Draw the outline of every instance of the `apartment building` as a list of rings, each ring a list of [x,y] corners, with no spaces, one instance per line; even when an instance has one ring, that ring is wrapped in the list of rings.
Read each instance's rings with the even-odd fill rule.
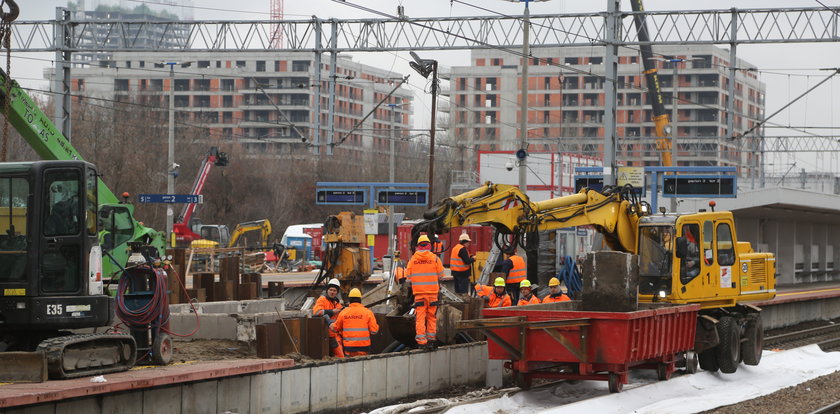
[[[528,126],[529,151],[579,153],[583,155],[601,157],[603,149],[605,97],[604,90],[604,49],[600,47],[568,47],[532,50],[533,58],[529,67]],[[678,145],[677,166],[737,166],[743,176],[755,174],[760,165],[759,154],[747,150],[758,138],[754,133],[741,140],[726,139],[726,110],[729,76],[729,51],[713,46],[655,46],[654,51],[658,56],[677,57],[691,61],[679,64],[679,96],[675,128]],[[519,148],[520,123],[521,59],[514,55],[490,49],[472,51],[471,66],[452,67],[446,76],[450,79],[448,119],[444,119],[453,141],[481,151],[507,151]],[[617,134],[619,142],[618,161],[629,166],[660,165],[660,155],[655,149],[654,129],[639,50],[619,48],[617,104]],[[735,81],[735,132],[744,132],[764,116],[765,87],[752,70],[737,70]],[[660,80],[667,112],[671,114],[674,69],[670,63],[655,62],[659,67]],[[581,70],[583,74],[559,67],[554,64],[569,65]],[[746,69],[754,67],[739,58],[737,68]]]
[[[176,53],[150,52],[113,52],[108,65],[72,69],[72,88],[75,93],[146,105],[152,109],[169,110],[169,90],[174,89],[175,120],[207,129],[211,136],[241,140],[252,153],[288,153],[290,144],[299,150],[315,142],[315,120],[320,117],[321,143],[342,143],[333,148],[349,155],[360,157],[363,152],[388,152],[393,110],[385,104],[396,104],[393,123],[399,139],[412,125],[412,93],[401,86],[389,98],[385,99],[397,81],[392,73],[342,57],[337,61],[332,141],[329,128],[329,64],[321,63],[320,114],[316,113],[316,71],[313,52],[248,52],[226,54],[202,52]],[[170,78],[170,66],[165,62],[173,62],[174,77]],[[384,99],[384,104],[375,110],[376,105]],[[371,115],[362,121],[371,110]]]

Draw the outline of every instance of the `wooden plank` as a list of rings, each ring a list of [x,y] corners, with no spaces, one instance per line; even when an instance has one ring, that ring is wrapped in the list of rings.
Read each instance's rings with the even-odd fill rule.
[[[224,281],[220,282],[215,282],[213,285],[213,294],[212,301],[229,301],[236,300],[235,293],[235,287],[233,281]]]
[[[247,283],[241,283],[238,287],[238,291],[237,300],[252,300],[258,298],[257,291],[257,284],[252,282]]]

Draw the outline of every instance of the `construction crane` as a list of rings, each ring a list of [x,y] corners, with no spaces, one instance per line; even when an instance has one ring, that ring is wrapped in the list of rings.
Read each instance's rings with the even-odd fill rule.
[[[195,195],[201,195],[210,172],[214,166],[222,167],[228,165],[227,153],[219,152],[218,148],[214,146],[206,154],[199,169],[192,187],[190,194]],[[193,229],[191,223],[198,203],[189,203],[184,206],[173,227],[176,245],[183,246],[201,238]]]

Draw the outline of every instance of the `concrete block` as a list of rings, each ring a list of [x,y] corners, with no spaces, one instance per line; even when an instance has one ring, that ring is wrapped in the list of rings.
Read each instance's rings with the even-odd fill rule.
[[[210,381],[204,381],[185,384],[182,387],[181,414],[215,414],[219,412],[217,408],[217,399],[207,397],[217,395],[218,391],[218,381],[214,380]]]
[[[143,391],[135,391],[133,392],[123,392],[103,395],[101,402],[101,414],[143,414]]]
[[[60,401],[55,403],[55,414],[68,414],[87,413],[96,414],[101,413],[97,397],[89,397],[87,398],[78,399],[67,401]]]
[[[259,313],[276,313],[279,309],[280,313],[286,310],[286,299],[282,298],[274,298],[270,299],[243,301],[242,313],[254,314]]]
[[[252,414],[269,413],[276,413],[281,402],[282,388],[282,371],[272,372],[252,376],[250,392],[250,406]]]
[[[501,360],[496,360],[486,359],[487,366],[486,367],[485,386],[490,387],[501,388],[503,387],[504,365],[505,361]]]
[[[337,385],[338,381],[337,376],[338,371],[337,364],[333,363],[319,366],[315,366],[311,368],[310,401],[310,412],[332,411],[337,409]]]
[[[372,407],[381,402],[386,401],[388,397],[387,390],[387,358],[372,358],[361,361],[363,366],[363,402],[365,406]]]
[[[337,371],[336,400],[336,406],[345,409],[361,406],[363,403],[364,393],[363,388],[365,377],[364,372],[364,364],[365,360],[355,360],[351,362],[341,362],[336,364]],[[384,363],[382,368],[384,372]]]
[[[413,351],[409,353],[409,387],[408,392],[410,396],[423,396],[429,393],[430,367],[431,360],[429,351]]]
[[[237,315],[236,336],[236,340],[241,342],[252,343],[256,341],[256,318],[251,315],[245,316],[241,315]]]
[[[171,387],[147,389],[143,391],[143,407],[145,413],[180,413],[182,397],[182,390],[180,385]]]
[[[466,346],[458,346],[449,348],[450,354],[450,385],[453,386],[466,385],[469,381],[469,348]]]
[[[389,401],[407,397],[409,389],[409,377],[408,373],[409,367],[409,355],[405,355],[391,356],[387,358],[386,371],[386,396]]]
[[[5,414],[55,414],[56,407],[56,403],[46,403],[44,404],[38,405],[19,408],[9,408],[5,410]],[[93,412],[98,414],[98,411]]]
[[[242,376],[238,377],[230,377],[218,380],[217,403],[217,412],[222,412],[229,411],[233,413],[245,414],[250,412],[250,398],[251,376]]]
[[[305,368],[298,368],[281,371],[283,378],[281,382],[281,389],[280,412],[287,414],[301,413],[309,411],[311,370],[308,366]]]
[[[474,344],[469,347],[469,369],[468,384],[482,384],[485,382],[486,378],[488,354],[486,342],[479,344]]]
[[[429,391],[434,392],[446,389],[450,386],[450,351],[449,347],[442,347],[430,353],[430,376],[429,381],[430,387]]]

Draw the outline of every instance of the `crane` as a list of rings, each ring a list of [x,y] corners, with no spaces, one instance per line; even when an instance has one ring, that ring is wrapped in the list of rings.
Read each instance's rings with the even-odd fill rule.
[[[190,194],[195,195],[201,195],[210,172],[214,166],[222,167],[228,164],[227,154],[223,152],[219,152],[218,148],[214,146],[208,151],[203,160],[191,189]],[[201,237],[193,231],[190,224],[198,203],[189,203],[184,206],[173,227],[177,245],[187,245],[194,240],[197,240]]]

